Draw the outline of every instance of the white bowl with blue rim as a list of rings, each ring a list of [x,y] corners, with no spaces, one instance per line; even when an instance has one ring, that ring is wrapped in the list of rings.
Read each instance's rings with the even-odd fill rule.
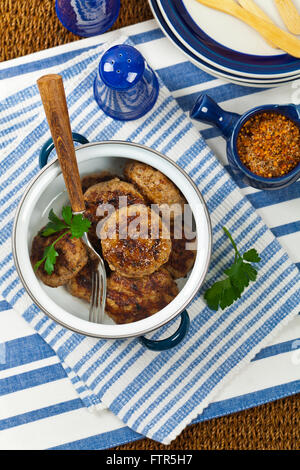
[[[51,288],[43,284],[36,276],[30,262],[30,252],[32,241],[37,232],[47,223],[49,210],[53,208],[58,214],[63,206],[69,202],[59,163],[57,159],[44,166],[48,156],[53,148],[52,142],[48,141],[45,145],[40,160],[41,170],[27,188],[18,208],[15,219],[12,242],[15,264],[20,278],[26,291],[43,312],[59,324],[80,334],[99,338],[116,339],[134,337],[140,337],[143,344],[152,349],[160,350],[175,346],[184,336],[188,329],[189,321],[186,308],[198,292],[203,282],[209,266],[212,246],[212,236],[210,218],[204,199],[191,179],[174,161],[152,149],[134,143],[115,141],[88,143],[75,148],[80,175],[82,176],[105,170],[121,175],[126,162],[132,159],[152,165],[170,178],[182,192],[190,206],[194,217],[197,235],[197,253],[194,266],[188,276],[178,282],[179,293],[164,309],[145,319],[127,324],[116,324],[107,316],[104,324],[96,324],[88,321],[89,307],[88,303],[74,297],[63,287]],[[156,342],[150,341],[142,336],[159,328],[178,316],[181,317],[180,328],[168,339]],[[76,135],[75,139],[85,143],[81,136]]]
[[[216,67],[224,72],[252,79],[278,80],[298,75],[300,71],[300,60],[269,46],[258,33],[237,19],[218,11],[213,10],[200,4],[195,0],[148,0],[154,10],[158,11],[164,20],[158,18],[159,24],[166,23],[173,34],[173,38],[168,34],[173,41],[176,36],[180,49],[185,49],[199,59],[210,66]],[[258,2],[278,25],[284,27],[272,0],[261,0]],[[296,4],[300,9],[300,0],[296,0]]]

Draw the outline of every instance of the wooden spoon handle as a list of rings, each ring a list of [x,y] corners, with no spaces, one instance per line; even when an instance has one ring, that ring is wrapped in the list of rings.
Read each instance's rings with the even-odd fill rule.
[[[297,35],[300,34],[300,14],[297,9],[292,0],[275,0],[276,5],[279,12],[286,26],[290,32]]]
[[[266,14],[264,10],[257,5],[254,0],[238,0],[239,3],[243,8],[256,15],[267,21],[272,22],[271,18]],[[276,48],[278,47],[272,43],[273,42],[267,41],[271,47]]]
[[[291,34],[281,29],[272,23],[266,21],[260,17],[244,9],[233,0],[196,0],[200,3],[204,5],[231,15],[243,21],[257,31],[264,37],[286,52],[295,57],[300,58],[300,40]]]
[[[80,178],[75,151],[73,142],[71,129],[65,94],[62,77],[56,74],[50,74],[39,78],[37,82],[48,123],[64,178],[72,208],[73,212],[80,212],[85,210],[85,207]]]

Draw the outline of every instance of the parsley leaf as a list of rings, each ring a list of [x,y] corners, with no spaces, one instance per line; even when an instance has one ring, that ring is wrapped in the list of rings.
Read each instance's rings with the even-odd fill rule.
[[[227,269],[224,272],[227,277],[223,280],[215,282],[205,293],[204,297],[210,309],[217,311],[219,307],[224,309],[232,304],[236,300],[241,297],[241,295],[245,288],[249,285],[250,281],[255,281],[257,277],[257,270],[248,262],[258,263],[261,259],[255,249],[250,249],[241,256],[235,243],[227,228],[223,227],[225,233],[229,239],[235,251],[235,258],[233,264]]]
[[[58,254],[56,250],[55,249],[53,244],[52,244],[46,248],[44,254],[45,258],[45,262],[44,267],[45,270],[50,276],[54,270],[54,266],[56,262],[56,257],[58,257]]]
[[[72,210],[70,206],[64,206],[62,212],[63,221],[54,213],[53,209],[51,209],[48,216],[49,220],[48,223],[42,232],[44,238],[59,232],[64,231],[53,243],[45,248],[42,259],[35,264],[34,268],[35,272],[43,262],[44,264],[44,269],[50,276],[53,272],[58,254],[54,247],[59,240],[67,234],[71,234],[71,238],[81,238],[85,232],[87,232],[92,223],[81,214],[72,215]]]
[[[60,231],[64,229],[67,229],[68,227],[65,222],[58,218],[54,212],[52,208],[49,213],[48,217],[50,221],[46,226],[41,235],[46,237]]]
[[[240,297],[239,291],[233,286],[229,277],[221,281],[216,282],[211,288],[207,290],[205,294],[205,298],[209,307],[213,310],[218,310],[219,305],[223,309],[230,305],[235,300]]]
[[[73,213],[72,215],[72,210],[70,206],[64,206],[62,210],[62,216],[65,221],[68,225],[71,225],[72,219]]]
[[[250,262],[256,262],[254,263],[260,262],[261,259],[258,254],[256,250],[254,249],[250,249],[250,250],[244,253],[243,255],[243,259]]]
[[[70,226],[72,237],[73,238],[81,238],[85,232],[87,232],[91,225],[91,222],[86,218],[84,218],[82,214],[77,214],[73,216],[72,222]]]

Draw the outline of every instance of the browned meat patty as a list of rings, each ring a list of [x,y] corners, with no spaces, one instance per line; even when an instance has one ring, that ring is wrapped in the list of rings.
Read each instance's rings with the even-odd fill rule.
[[[135,161],[127,163],[124,172],[125,177],[131,182],[136,185],[145,198],[151,203],[160,204],[179,204],[182,206],[186,203],[185,199],[177,187],[163,174],[161,172],[146,164]]]
[[[151,274],[168,261],[171,250],[171,243],[169,231],[163,225],[159,216],[144,205],[131,205],[133,206],[124,207],[112,214],[103,224],[101,231],[101,238],[102,252],[112,271],[116,271],[126,277],[140,277]]]
[[[118,324],[134,322],[150,316],[161,310],[173,300],[179,292],[176,284],[166,269],[162,268],[148,276],[137,279],[132,279],[124,277],[116,272],[112,273],[108,280],[108,285],[106,307],[106,313]]]
[[[36,271],[37,276],[47,285],[51,287],[57,287],[65,284],[81,270],[88,261],[86,249],[81,239],[75,238],[72,239],[70,234],[67,234],[59,240],[55,246],[55,249],[59,255],[56,260],[53,273],[49,276],[44,269],[44,262]],[[43,259],[44,249],[55,241],[63,232],[57,233],[47,237],[43,237],[41,234],[43,230],[42,228],[33,240],[31,252],[31,262],[33,267],[42,257]]]
[[[86,207],[85,215],[92,223],[89,233],[89,238],[95,249],[99,252],[100,246],[99,238],[96,232],[97,224],[108,214],[105,212],[102,217],[97,215],[97,208],[104,204],[111,204],[115,209],[119,209],[119,197],[126,197],[127,205],[140,204],[144,202],[143,196],[138,192],[132,184],[122,181],[118,178],[114,178],[109,181],[99,183],[90,187],[85,193],[84,196]]]
[[[170,256],[168,261],[165,267],[171,274],[175,279],[184,278],[192,268],[194,264],[197,252],[196,250],[187,249],[186,246],[187,244],[191,244],[195,242],[196,238],[186,237],[182,226],[181,238],[174,238],[174,226],[172,225],[170,233],[171,233],[172,248]]]
[[[127,278],[115,272],[110,275],[107,280],[107,288],[106,313],[117,323],[128,323],[140,320],[154,314],[162,309],[174,299],[178,293],[178,289],[176,284],[166,269],[162,268],[151,275],[136,279]],[[92,284],[91,280],[93,267],[90,260],[85,266],[75,277],[71,279],[67,285],[67,289],[71,294],[90,303]]]
[[[66,286],[68,291],[74,296],[90,302],[90,298],[92,289],[92,273],[95,268],[96,270],[96,263],[95,259],[93,260],[89,257],[87,264],[81,270],[77,275],[70,280]]]
[[[81,179],[81,183],[83,192],[84,194],[86,192],[88,188],[98,183],[110,180],[115,177],[109,172],[107,171],[102,171],[98,173],[95,173],[85,176]]]

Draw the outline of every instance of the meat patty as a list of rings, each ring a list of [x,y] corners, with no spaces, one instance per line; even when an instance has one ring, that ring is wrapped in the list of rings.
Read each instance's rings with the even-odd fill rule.
[[[162,268],[148,276],[137,279],[133,279],[127,278],[115,272],[111,274],[108,280],[107,298],[106,305],[106,313],[118,324],[134,322],[150,316],[161,310],[173,300],[179,292],[176,284],[166,269]]]
[[[108,213],[103,211],[103,215],[97,215],[97,209],[102,206],[100,205],[109,204],[116,209],[119,209],[120,197],[127,199],[120,200],[122,204],[126,203],[128,205],[145,203],[143,197],[133,185],[127,182],[122,181],[118,178],[115,178],[108,181],[99,183],[90,187],[85,193],[84,196],[86,207],[85,217],[87,217],[92,223],[89,233],[89,238],[95,249],[99,251],[100,247],[99,238],[97,234],[97,225]]]
[[[127,278],[115,272],[110,275],[107,280],[107,288],[106,313],[117,323],[128,323],[140,320],[150,316],[162,309],[174,299],[178,293],[178,287],[167,270],[162,268],[151,275],[136,279]],[[92,287],[91,279],[93,266],[90,260],[85,266],[75,277],[71,279],[67,285],[67,289],[71,294],[88,302],[90,302]]]
[[[196,250],[188,249],[187,250],[187,246],[195,243],[196,239],[195,237],[193,238],[184,232],[183,226],[180,234],[180,238],[175,238],[174,231],[174,224],[172,224],[170,232],[171,234],[172,250],[168,261],[165,267],[171,274],[175,279],[184,278],[192,268],[194,264],[197,252]]]
[[[88,260],[86,248],[81,239],[75,238],[72,239],[70,234],[67,234],[55,244],[55,249],[58,254],[53,272],[50,276],[44,269],[44,263],[40,265],[36,272],[37,276],[41,279],[43,283],[51,287],[57,287],[65,284],[73,277],[84,267]],[[56,233],[47,237],[43,237],[41,234],[44,228],[33,239],[31,251],[31,262],[33,266],[40,260],[43,258],[45,248],[52,244],[63,232]]]
[[[168,231],[157,214],[144,205],[139,204],[121,208],[110,216],[103,224],[100,235],[103,255],[107,261],[112,271],[116,271],[120,274],[126,277],[140,277],[151,274],[168,261],[171,250],[171,244],[170,235]]]
[[[146,164],[135,161],[127,163],[124,172],[125,177],[137,187],[143,195],[150,203],[161,204],[179,204],[183,207],[185,203],[185,199],[179,190],[163,173]]]
[[[92,289],[92,271],[97,268],[96,263],[97,263],[96,259],[92,259],[89,257],[87,264],[81,270],[77,275],[70,280],[66,286],[71,295],[75,296],[88,302],[90,302],[90,300]]]
[[[114,177],[110,172],[106,171],[100,171],[102,172],[90,174],[85,176],[81,179],[81,183],[83,192],[84,194],[87,190],[87,189],[96,184],[102,182],[110,180],[114,178]]]

